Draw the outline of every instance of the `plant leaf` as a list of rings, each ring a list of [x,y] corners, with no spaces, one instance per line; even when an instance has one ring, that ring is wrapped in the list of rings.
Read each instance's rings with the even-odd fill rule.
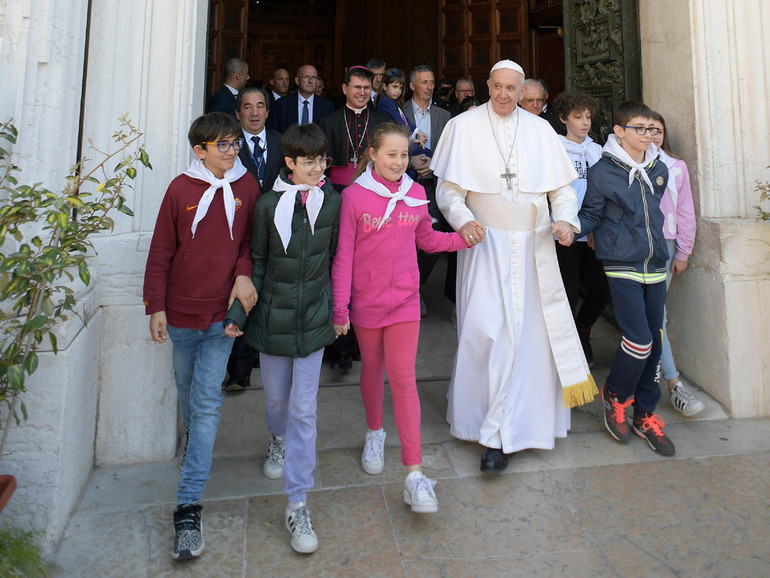
[[[90,281],[90,273],[86,261],[79,261],[78,268],[79,276],[81,280],[85,285],[89,285]]]

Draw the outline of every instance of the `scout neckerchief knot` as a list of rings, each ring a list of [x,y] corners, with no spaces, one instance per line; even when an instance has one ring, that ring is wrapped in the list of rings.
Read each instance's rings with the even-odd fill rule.
[[[292,221],[297,191],[309,191],[305,204],[312,234],[314,234],[314,226],[324,200],[324,194],[318,185],[323,183],[323,178],[314,186],[303,184],[297,185],[285,181],[281,178],[277,178],[273,186],[274,191],[283,192],[277,204],[274,215],[274,223],[281,239],[286,254],[292,233]]]
[[[406,196],[414,181],[406,174],[402,175],[402,180],[396,193],[391,193],[385,185],[375,180],[372,174],[372,162],[369,162],[364,173],[359,176],[355,182],[378,195],[389,199],[385,212],[380,221],[378,230],[382,227],[394,209],[398,201],[404,201],[410,207],[415,207],[428,204],[429,200],[421,200]]]
[[[235,212],[235,201],[230,183],[239,179],[247,172],[240,159],[236,157],[234,166],[225,172],[223,179],[219,179],[206,167],[201,159],[196,159],[183,173],[189,177],[209,183],[209,187],[199,201],[192,225],[191,230],[194,238],[198,224],[205,217],[218,189],[223,188],[223,201],[231,239],[233,239],[232,229]]]
[[[649,187],[652,194],[654,195],[655,191],[647,173],[645,167],[658,156],[657,150],[652,144],[645,153],[645,160],[641,163],[636,163],[622,147],[619,142],[617,135],[611,134],[608,138],[603,150],[610,153],[622,162],[630,167],[628,183],[630,188],[633,182],[634,177],[637,172],[640,174],[643,180]]]

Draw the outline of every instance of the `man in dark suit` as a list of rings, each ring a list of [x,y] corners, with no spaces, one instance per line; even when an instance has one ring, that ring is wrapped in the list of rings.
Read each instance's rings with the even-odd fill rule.
[[[283,97],[289,94],[290,77],[288,69],[284,67],[278,67],[274,70],[272,78],[269,81],[270,90],[269,95],[269,105],[271,110],[275,111],[275,103]]]
[[[239,158],[248,171],[252,173],[259,183],[261,193],[271,190],[280,170],[284,165],[281,143],[281,134],[264,127],[269,114],[269,94],[263,89],[251,86],[242,90],[237,97],[236,116],[242,128],[244,143],[239,152]],[[223,387],[227,391],[240,391],[250,386],[250,375],[254,367],[258,366],[258,353],[249,346],[242,335],[235,339],[228,363],[228,379]]]
[[[557,134],[566,134],[566,129],[564,125],[550,107],[547,107],[547,89],[543,81],[535,79],[526,79],[522,87],[522,92],[519,102],[519,106],[530,112],[547,120]]]
[[[245,143],[238,154],[243,164],[258,180],[261,193],[271,190],[280,170],[284,165],[284,159],[281,148],[281,134],[265,126],[270,113],[269,94],[263,89],[252,87],[247,87],[238,95],[236,116],[242,128]]]
[[[277,103],[268,123],[269,127],[284,133],[289,126],[295,124],[303,124],[316,123],[327,114],[334,110],[334,105],[330,100],[315,95],[315,87],[317,79],[317,69],[312,65],[307,64],[299,67],[295,81],[299,92],[282,97]]]
[[[213,94],[208,100],[206,108],[206,112],[224,112],[235,117],[236,103],[236,99],[239,92],[245,87],[249,80],[249,67],[246,62],[238,58],[233,58],[228,61],[225,66],[225,78],[224,83],[220,90]]]
[[[436,146],[447,123],[451,119],[451,115],[447,110],[431,105],[435,86],[435,77],[430,67],[426,65],[418,65],[410,73],[410,87],[414,97],[405,103],[404,112],[407,118],[417,126],[418,130],[429,136],[425,147],[431,150]],[[437,206],[435,197],[436,179],[429,167],[430,159],[425,153],[410,158],[410,165],[417,173],[417,181],[424,187],[429,204],[428,209],[432,219],[434,229],[444,231],[452,231]],[[420,285],[424,285],[437,262],[439,254],[418,251],[418,265],[420,272]],[[421,297],[421,315],[424,316],[428,311]]]

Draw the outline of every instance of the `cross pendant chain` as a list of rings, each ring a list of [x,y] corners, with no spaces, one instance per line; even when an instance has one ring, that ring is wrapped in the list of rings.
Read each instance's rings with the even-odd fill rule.
[[[504,178],[506,181],[508,191],[509,190],[513,190],[512,185],[512,179],[516,178],[516,174],[511,172],[510,171],[508,167],[506,165],[506,170],[504,173],[500,174],[500,178]]]

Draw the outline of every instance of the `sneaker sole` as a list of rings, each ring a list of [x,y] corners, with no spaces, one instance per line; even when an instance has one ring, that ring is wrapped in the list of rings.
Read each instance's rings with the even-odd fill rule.
[[[652,450],[661,455],[670,456],[675,455],[675,449],[673,446],[670,451],[667,448],[657,449],[655,447],[645,434],[632,425],[632,430],[636,435],[644,440]]]
[[[282,476],[283,472],[283,468],[282,467],[280,471],[272,473],[267,471],[267,469],[263,467],[263,475],[268,479],[274,480],[276,479],[280,479]]]
[[[705,405],[702,404],[693,409],[685,411],[686,410],[680,410],[674,402],[671,402],[672,407],[678,412],[686,417],[691,417],[698,414],[705,409]]]
[[[413,512],[418,513],[436,513],[438,509],[438,504],[416,504],[412,503],[411,497],[409,493],[405,487],[404,492],[404,500],[406,504],[410,506]]]
[[[367,466],[362,459],[361,465],[363,470],[370,475],[377,475],[381,473],[384,469],[384,463],[378,467],[379,468],[375,467]]]
[[[292,536],[291,545],[292,549],[299,553],[305,554],[309,554],[315,552],[318,548],[318,542],[317,537],[315,543],[308,546],[302,547],[294,538],[288,521],[286,521],[285,526],[287,530]]]
[[[234,392],[243,391],[247,388],[246,387],[239,384],[232,384],[224,387],[224,390],[228,392]]]

